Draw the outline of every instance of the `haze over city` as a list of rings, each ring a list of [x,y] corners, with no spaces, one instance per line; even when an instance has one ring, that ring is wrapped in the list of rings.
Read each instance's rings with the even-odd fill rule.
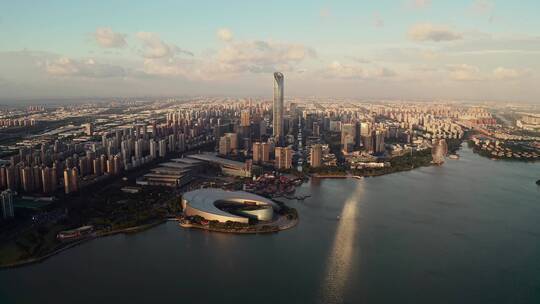
[[[5,1],[0,12],[0,94],[1,101],[12,103],[22,99],[91,97],[177,96],[192,95],[271,96],[267,86],[271,72],[278,70],[287,74],[286,96],[312,96],[349,97],[373,99],[461,100],[538,102],[540,62],[540,22],[536,16],[540,4],[533,0],[519,2],[480,0],[440,1],[434,0],[400,0],[396,1],[251,1],[164,1],[133,4],[129,1],[93,1],[82,5],[72,1]]]

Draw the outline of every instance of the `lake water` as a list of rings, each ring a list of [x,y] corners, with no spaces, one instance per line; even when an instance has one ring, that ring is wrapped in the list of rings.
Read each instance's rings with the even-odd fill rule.
[[[135,235],[119,235],[95,240],[64,252],[41,263],[22,268],[0,271],[0,303],[162,303],[394,303],[540,303],[540,188],[534,182],[540,178],[540,164],[494,161],[474,155],[468,148],[463,148],[460,160],[448,160],[443,167],[430,167],[363,180],[343,179],[312,181],[301,186],[297,191],[313,196],[303,202],[289,202],[299,211],[300,223],[293,229],[270,235],[234,235],[182,229],[172,222]]]

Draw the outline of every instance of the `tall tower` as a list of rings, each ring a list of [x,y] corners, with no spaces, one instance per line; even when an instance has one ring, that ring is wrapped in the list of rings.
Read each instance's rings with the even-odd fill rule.
[[[273,113],[273,137],[275,138],[277,146],[283,146],[283,123],[284,91],[284,75],[280,72],[275,72],[274,75]]]
[[[310,156],[310,163],[311,167],[316,168],[321,167],[322,163],[322,145],[320,144],[316,144],[311,147]]]

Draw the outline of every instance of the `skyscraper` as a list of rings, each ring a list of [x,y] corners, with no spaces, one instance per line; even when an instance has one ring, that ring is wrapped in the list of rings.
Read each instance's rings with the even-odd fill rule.
[[[225,133],[225,135],[221,137],[220,136],[219,147],[218,145],[219,150],[219,154],[223,155],[236,154],[238,150],[238,137],[236,133]]]
[[[87,123],[83,125],[85,130],[85,134],[88,136],[92,136],[94,131],[93,132],[93,127],[92,123]]]
[[[253,162],[257,163],[261,162],[262,156],[261,142],[256,142],[254,143],[253,144],[252,150],[253,158]]]
[[[0,200],[2,212],[2,218],[5,219],[12,218],[14,217],[13,198],[13,193],[12,191],[8,189],[0,193]]]
[[[270,155],[271,147],[269,143],[265,142],[261,143],[261,161],[264,162],[269,162],[270,160]]]
[[[249,110],[243,110],[240,114],[240,126],[243,127],[249,127],[250,125],[250,114]]]
[[[315,168],[320,167],[322,164],[322,147],[320,144],[316,144],[311,147],[310,156],[310,165]]]
[[[67,169],[67,167],[64,171],[64,189],[66,194],[68,194],[72,192],[71,185],[72,184],[71,180],[70,169]]]
[[[279,146],[283,145],[283,121],[284,93],[284,78],[283,74],[279,72],[275,72],[274,77],[273,114],[273,136],[276,140],[276,144]]]
[[[343,151],[348,153],[353,151],[355,144],[356,133],[356,129],[354,124],[342,124],[341,137],[341,146]]]
[[[377,131],[373,131],[373,141],[374,153],[380,154],[385,152],[385,144],[384,139],[385,135],[383,130],[375,130]]]
[[[228,155],[231,149],[230,147],[231,147],[230,137],[226,136],[221,136],[219,142],[219,148],[218,148],[220,156],[221,155]]]
[[[292,166],[292,150],[288,147],[276,147],[275,150],[275,168],[279,170],[281,169],[285,169],[286,170],[291,168]]]

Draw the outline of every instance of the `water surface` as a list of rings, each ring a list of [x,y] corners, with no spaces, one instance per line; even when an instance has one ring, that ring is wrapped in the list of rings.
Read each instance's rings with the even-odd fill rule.
[[[460,160],[448,160],[443,167],[431,167],[362,180],[348,179],[313,181],[303,185],[298,191],[312,196],[303,202],[290,202],[299,210],[300,224],[291,230],[269,235],[234,235],[182,229],[172,222],[135,235],[118,235],[89,242],[64,252],[40,264],[0,272],[0,303],[143,303],[156,302],[187,303],[398,303],[540,303],[540,188],[534,184],[540,177],[540,164],[494,161],[480,157],[465,149]]]

